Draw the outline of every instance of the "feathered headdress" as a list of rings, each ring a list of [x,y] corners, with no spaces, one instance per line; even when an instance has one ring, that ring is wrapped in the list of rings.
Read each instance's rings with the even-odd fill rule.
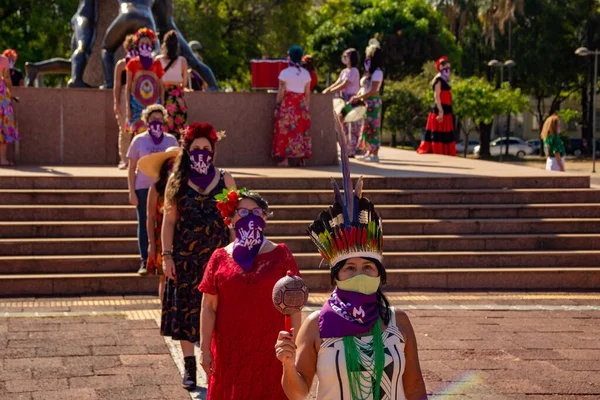
[[[148,28],[141,28],[136,32],[134,42],[136,46],[138,45],[141,38],[145,37],[149,38],[152,41],[153,45],[156,41],[156,35],[154,31]]]
[[[362,176],[358,181],[354,189],[351,181],[346,141],[342,126],[338,117],[334,115],[338,140],[341,150],[343,195],[333,177],[332,179],[335,195],[335,204],[320,213],[318,218],[308,227],[307,232],[326,262],[332,267],[341,261],[355,257],[371,258],[381,261],[383,257],[383,245],[382,222],[373,205],[368,199],[362,197]]]

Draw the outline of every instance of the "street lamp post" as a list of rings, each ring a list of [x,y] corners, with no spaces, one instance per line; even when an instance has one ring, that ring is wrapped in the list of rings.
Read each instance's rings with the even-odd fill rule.
[[[584,47],[579,47],[575,52],[576,55],[583,56],[594,56],[594,76],[592,86],[593,90],[592,109],[593,107],[592,116],[592,173],[596,173],[596,106],[596,98],[597,80],[598,58],[600,51],[596,50],[595,51],[591,51]]]
[[[510,69],[517,65],[514,60],[510,59],[503,62],[494,59],[488,62],[488,67],[500,68],[500,87],[503,83],[504,73],[504,68]],[[510,125],[510,114],[508,114],[507,117],[506,141],[506,146],[505,150],[507,156],[508,155],[509,147]],[[503,152],[501,148],[500,153],[500,161],[502,161],[503,156]],[[498,132],[500,129],[498,126]]]

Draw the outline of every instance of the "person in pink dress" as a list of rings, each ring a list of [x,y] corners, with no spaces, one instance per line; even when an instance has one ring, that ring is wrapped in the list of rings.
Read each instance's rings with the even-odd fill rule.
[[[200,335],[201,364],[209,379],[207,400],[243,400],[248,399],[274,400],[287,399],[280,384],[281,374],[281,364],[273,354],[273,344],[285,323],[284,316],[273,306],[272,293],[275,283],[289,271],[296,275],[300,274],[293,254],[285,244],[276,244],[265,238],[263,232],[269,213],[268,203],[258,194],[243,190],[226,192],[216,198],[220,201],[217,206],[226,223],[235,230],[236,241],[214,252],[208,263],[199,289],[203,294]],[[301,324],[301,316],[298,312],[292,318],[292,327],[297,331]]]

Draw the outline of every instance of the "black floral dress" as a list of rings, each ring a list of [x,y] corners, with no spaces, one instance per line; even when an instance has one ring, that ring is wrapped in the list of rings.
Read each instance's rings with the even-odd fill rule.
[[[221,171],[219,183],[209,194],[203,195],[188,186],[186,194],[178,203],[178,219],[175,226],[173,245],[174,259],[177,280],[174,282],[167,278],[166,288],[164,293],[161,322],[161,335],[170,336],[176,340],[185,340],[193,342],[199,341],[199,322],[202,294],[197,288],[202,280],[205,268],[213,252],[218,248],[226,246],[229,242],[229,231],[216,207],[215,195],[222,192],[225,187],[223,171]]]

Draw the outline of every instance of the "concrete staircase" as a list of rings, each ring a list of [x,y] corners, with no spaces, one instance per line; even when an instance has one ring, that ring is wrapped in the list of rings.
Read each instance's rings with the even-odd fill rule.
[[[384,220],[385,244],[389,286],[394,289],[416,288],[459,289],[592,289],[600,287],[600,190],[589,189],[589,177],[557,176],[521,178],[461,177],[430,178],[374,178],[366,180],[365,195],[375,202]],[[140,277],[135,272],[138,267],[135,212],[127,203],[126,181],[121,177],[85,178],[67,177],[21,177],[0,180],[0,296],[156,293],[157,277]],[[312,289],[329,289],[329,270],[319,268],[320,258],[305,233],[306,225],[333,199],[329,178],[261,178],[237,177],[238,186],[252,188],[262,193],[272,205],[274,217],[267,226],[267,234],[273,241],[286,243],[294,253],[305,278]]]

